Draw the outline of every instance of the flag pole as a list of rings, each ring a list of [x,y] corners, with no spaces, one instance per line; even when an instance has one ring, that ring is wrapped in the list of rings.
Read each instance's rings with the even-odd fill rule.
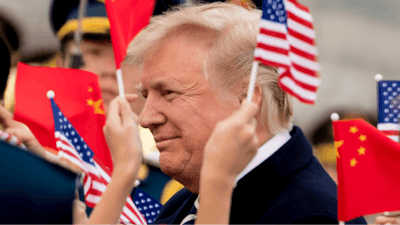
[[[117,68],[116,74],[118,86],[119,93],[120,97],[125,98],[124,87],[124,85],[122,75],[122,71],[120,67],[118,70]]]
[[[337,121],[341,118],[340,117],[338,113],[335,112],[331,114],[330,118],[332,122]],[[339,225],[345,225],[345,222],[340,220],[339,221]]]
[[[247,94],[247,102],[250,103],[251,103],[253,98],[255,86],[257,74],[259,63],[258,61],[254,61],[252,67],[251,75],[250,77],[249,86]]]
[[[71,55],[70,64],[70,68],[74,68],[77,69],[81,68],[84,64],[82,56],[81,45],[83,31],[82,33],[82,27],[83,19],[85,16],[86,12],[87,0],[80,0],[78,16],[77,20],[77,28],[74,35],[75,46],[75,50],[73,54]]]

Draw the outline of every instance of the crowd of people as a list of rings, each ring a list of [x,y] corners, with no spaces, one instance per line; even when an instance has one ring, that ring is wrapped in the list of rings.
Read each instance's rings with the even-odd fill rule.
[[[292,97],[278,86],[278,69],[260,64],[252,102],[246,101],[249,81],[259,29],[260,15],[260,2],[232,1],[241,3],[216,2],[187,6],[180,6],[168,11],[158,0],[152,21],[129,44],[126,57],[121,66],[126,98],[119,97],[116,70],[108,23],[103,22],[107,17],[103,1],[88,0],[87,16],[83,22],[85,26],[81,47],[84,64],[80,69],[98,74],[107,118],[103,131],[113,160],[112,178],[100,201],[88,215],[86,205],[77,199],[74,205],[74,224],[117,223],[127,197],[131,194],[136,180],[141,180],[140,187],[164,204],[154,224],[189,224],[222,223],[245,224],[260,223],[337,224],[337,185],[313,154],[313,149],[300,128],[292,124],[293,114]],[[72,54],[76,48],[73,38],[78,12],[78,1],[52,0],[50,20],[61,45],[61,55],[56,61],[57,67],[69,67]],[[0,109],[0,122],[8,133],[16,137],[33,153],[53,163],[75,170],[44,149],[25,125],[13,120],[12,114],[2,105]],[[348,222],[358,224],[366,223],[365,219],[361,217]],[[376,219],[378,223],[392,222],[383,217]]]

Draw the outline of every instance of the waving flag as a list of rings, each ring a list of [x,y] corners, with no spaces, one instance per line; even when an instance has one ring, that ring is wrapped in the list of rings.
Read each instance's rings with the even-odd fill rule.
[[[258,44],[255,53],[255,60],[267,65],[279,68],[279,83],[281,88],[301,101],[305,103],[314,104],[317,96],[316,92],[320,84],[319,72],[320,68],[317,62],[317,49],[315,46],[315,35],[312,18],[308,8],[300,4],[295,0],[263,0],[263,15],[260,24],[260,33],[257,39]]]
[[[367,122],[361,119],[353,119],[333,122],[333,126],[337,160],[338,184],[338,219],[341,221],[347,221],[365,215],[379,213],[386,211],[396,211],[400,210],[400,192],[397,190],[400,185],[400,172],[399,168],[400,160],[400,144],[391,140],[383,133]]]
[[[395,81],[385,80],[378,82],[378,123],[377,128],[385,133],[388,137],[397,142],[399,142],[399,134],[400,126],[399,122],[400,118],[400,81]]]
[[[155,0],[105,0],[105,2],[107,13],[110,23],[110,30],[111,36],[114,52],[117,69],[119,69],[121,63],[125,57],[127,48],[130,42],[140,31],[142,29],[147,26],[153,13],[153,11],[155,4]]]
[[[57,90],[58,104],[63,106],[65,114],[75,126],[76,130],[84,137],[86,142],[95,152],[97,157],[108,167],[112,170],[112,159],[102,129],[105,124],[105,119],[104,108],[98,78],[96,74],[81,70],[60,68],[36,67],[19,63],[17,69],[17,73],[15,89],[15,106],[14,119],[28,126],[43,147],[56,151],[56,142],[54,138],[54,122],[52,119],[52,112],[46,94],[49,90]]]
[[[84,183],[84,191],[86,204],[92,208],[100,201],[101,195],[105,192],[107,185],[111,180],[111,173],[96,156],[77,131],[61,111],[54,101],[54,92],[49,91],[48,96],[50,98],[54,121],[55,129],[55,134],[57,148],[59,151],[59,156],[68,160],[85,172]],[[146,220],[136,207],[133,202],[130,196],[129,196],[119,219],[125,223],[142,224],[146,224]]]

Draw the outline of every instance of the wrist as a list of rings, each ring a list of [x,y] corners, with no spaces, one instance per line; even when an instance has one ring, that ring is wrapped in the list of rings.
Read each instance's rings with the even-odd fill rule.
[[[233,187],[236,177],[237,176],[227,173],[219,171],[221,170],[209,169],[207,167],[202,169],[200,180],[201,178],[201,183],[206,183],[221,186]]]

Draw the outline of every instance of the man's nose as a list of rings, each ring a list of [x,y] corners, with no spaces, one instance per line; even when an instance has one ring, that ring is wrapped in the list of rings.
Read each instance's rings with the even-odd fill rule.
[[[165,123],[167,119],[166,118],[162,113],[160,110],[160,105],[157,101],[156,99],[151,99],[153,98],[148,97],[146,101],[143,109],[140,116],[140,124],[142,127],[150,129],[158,126]]]

